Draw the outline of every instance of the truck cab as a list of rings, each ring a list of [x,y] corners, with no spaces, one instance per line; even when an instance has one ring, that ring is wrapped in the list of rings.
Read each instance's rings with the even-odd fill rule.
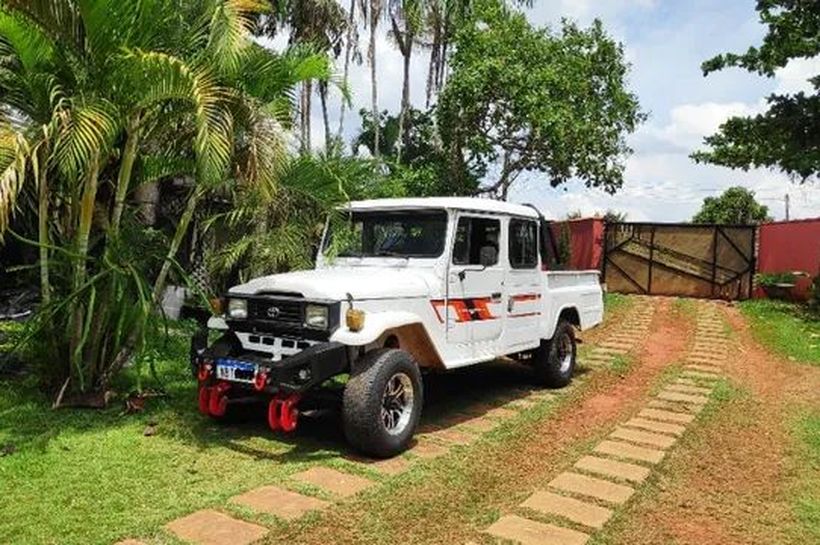
[[[474,198],[427,198],[423,199],[390,199],[352,202],[338,210],[327,223],[314,270],[269,275],[232,288],[225,296],[225,313],[208,324],[224,333],[212,346],[193,346],[192,360],[199,382],[199,410],[215,418],[223,416],[233,402],[251,396],[268,402],[268,422],[274,430],[290,431],[297,425],[299,410],[321,395],[323,383],[342,374],[347,377],[342,397],[343,422],[348,440],[367,455],[392,456],[407,448],[420,417],[423,401],[422,371],[443,371],[510,356],[531,364],[538,383],[555,388],[569,383],[575,363],[575,331],[593,327],[602,320],[603,306],[597,271],[557,271],[557,248],[549,225],[534,207]]]

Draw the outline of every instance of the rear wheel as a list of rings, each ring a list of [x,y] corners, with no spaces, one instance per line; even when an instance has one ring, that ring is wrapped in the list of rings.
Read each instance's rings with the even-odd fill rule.
[[[382,349],[370,352],[357,362],[345,389],[343,404],[344,431],[348,441],[357,449],[372,456],[389,457],[401,453],[408,447],[420,418],[423,399],[421,374],[416,363],[408,353],[398,349]]]
[[[570,322],[560,319],[551,341],[542,340],[540,346],[535,350],[533,361],[536,379],[539,384],[549,387],[557,388],[565,386],[571,381],[576,359],[576,344],[574,328]]]

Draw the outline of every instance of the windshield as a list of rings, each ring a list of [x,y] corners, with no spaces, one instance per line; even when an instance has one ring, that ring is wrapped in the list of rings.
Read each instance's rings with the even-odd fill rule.
[[[447,213],[443,210],[420,210],[416,211],[381,211],[345,213],[331,220],[325,240],[323,250],[326,255],[331,254],[341,257],[405,257],[430,258],[440,256],[443,252],[447,222]]]

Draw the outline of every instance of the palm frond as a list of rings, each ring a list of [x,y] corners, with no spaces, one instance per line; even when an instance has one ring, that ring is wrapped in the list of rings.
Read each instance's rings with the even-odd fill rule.
[[[85,33],[79,10],[76,9],[76,3],[71,0],[3,0],[3,10],[9,13],[18,14],[37,26],[41,32],[55,42],[59,42],[64,46],[71,47],[74,53],[83,52]]]
[[[55,147],[55,160],[62,173],[70,179],[74,179],[81,174],[86,171],[91,161],[103,155],[111,146],[120,129],[119,119],[112,105],[105,101],[101,100],[84,104],[77,104],[72,107],[61,110],[58,115],[61,119]]]
[[[232,74],[236,72],[240,66],[242,56],[247,52],[251,42],[249,37],[255,24],[255,15],[269,10],[269,4],[260,0],[222,0],[215,3],[209,26],[208,50],[210,59],[215,62],[219,70]]]
[[[10,217],[24,182],[29,146],[22,134],[11,129],[7,126],[1,126],[0,131],[0,241],[3,234],[8,227]]]

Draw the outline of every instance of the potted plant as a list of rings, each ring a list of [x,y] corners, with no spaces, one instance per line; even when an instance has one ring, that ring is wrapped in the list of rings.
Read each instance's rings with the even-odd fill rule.
[[[796,272],[780,272],[778,273],[758,273],[755,277],[756,282],[763,290],[769,298],[776,299],[792,299],[792,291],[795,286],[799,276],[804,276],[806,273]]]

